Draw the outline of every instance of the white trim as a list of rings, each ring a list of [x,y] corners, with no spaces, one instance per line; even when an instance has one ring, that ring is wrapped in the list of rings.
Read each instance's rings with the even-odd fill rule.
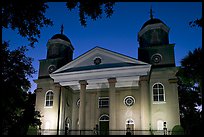
[[[99,117],[99,121],[110,121],[108,120],[102,120],[100,119],[104,116],[107,116],[109,120],[109,115],[105,114],[103,114]]]
[[[79,80],[85,80],[88,82],[87,89],[107,88],[109,87],[108,81],[107,79],[111,77],[116,77],[117,79],[116,87],[129,87],[140,86],[138,85],[139,79],[139,77],[145,75],[149,75],[150,69],[151,69],[151,65],[147,64],[149,65],[144,65],[125,67],[112,68],[100,69],[91,70],[81,71],[72,72],[56,73],[58,74],[51,73],[50,76],[53,80],[54,78],[54,83],[58,83],[62,86],[72,86],[70,87],[74,90],[79,90]]]
[[[165,104],[167,102],[163,101],[153,101],[153,104]]]
[[[74,47],[70,45],[73,45],[69,42],[59,38],[55,39],[49,39],[46,46],[47,46],[48,49],[50,45],[55,44],[59,44],[57,43],[62,44],[66,46],[71,47],[71,49],[74,50],[73,48]]]
[[[106,79],[112,77],[124,77],[135,76],[148,75],[148,74],[150,70],[151,65],[141,65],[143,66],[138,66],[124,67],[112,68],[100,69],[84,71],[68,72],[64,73],[50,74],[50,77],[54,79],[54,82],[65,82],[74,81],[85,80],[102,79]]]
[[[156,24],[152,24],[148,25],[139,32],[138,35],[140,37],[147,31],[153,29],[161,28],[162,29],[168,33],[170,29],[168,28],[170,27],[168,27],[162,23],[158,23]]]
[[[100,99],[108,98],[110,97],[97,97]]]

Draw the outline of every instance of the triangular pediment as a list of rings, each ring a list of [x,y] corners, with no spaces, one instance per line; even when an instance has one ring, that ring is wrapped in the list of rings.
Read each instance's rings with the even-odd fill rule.
[[[124,66],[139,65],[145,65],[148,63],[143,62],[131,57],[118,53],[111,51],[100,47],[96,47],[92,49],[83,54],[67,64],[60,68],[54,72],[52,73],[58,73],[67,71],[67,72],[79,70],[95,69],[100,68],[107,68]],[[99,65],[97,65],[93,62],[96,58],[100,58],[101,62]]]

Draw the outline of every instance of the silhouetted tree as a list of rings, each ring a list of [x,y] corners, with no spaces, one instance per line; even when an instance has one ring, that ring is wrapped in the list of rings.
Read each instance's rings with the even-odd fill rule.
[[[203,18],[202,17],[199,19],[195,19],[194,21],[190,21],[189,24],[191,27],[196,27],[194,26],[202,27],[203,25]]]
[[[17,28],[17,32],[23,37],[25,37],[30,41],[30,45],[33,46],[35,42],[38,42],[38,40],[37,40],[40,36],[40,29],[45,26],[48,26],[53,24],[51,20],[45,17],[44,13],[45,15],[46,10],[48,7],[46,3],[42,1],[34,2],[36,1],[25,1],[21,2],[12,0],[12,1],[3,0],[1,3],[2,5],[2,27],[5,28],[11,28],[12,30],[16,30]]]
[[[13,30],[17,30],[17,31],[22,37],[26,37],[30,42],[30,46],[34,47],[34,43],[38,42],[38,38],[40,38],[40,31],[44,26],[48,26],[53,25],[53,24],[52,20],[46,17],[45,13],[48,7],[47,3],[44,1],[37,1],[39,2],[31,1],[26,1],[22,2],[16,1],[8,1],[4,0],[3,2],[2,0],[2,28],[10,28]],[[110,17],[112,15],[114,2],[96,1],[89,0],[83,1],[79,1],[73,0],[65,3],[67,7],[70,11],[75,8],[78,7],[79,11],[80,22],[82,26],[86,26],[86,21],[87,17],[91,17],[92,21],[102,17],[103,10],[105,12],[106,16],[106,17]]]
[[[36,127],[42,124],[41,123],[41,122],[39,118],[41,117],[40,113],[39,111],[35,111],[35,97],[36,97],[35,93],[28,92],[30,93],[26,94],[25,98],[26,98],[23,106],[24,110],[23,108],[22,114],[19,118],[18,122],[16,122],[14,126],[9,130],[9,134],[16,135],[26,135],[29,128],[29,126],[36,126]]]
[[[79,12],[79,18],[81,25],[85,27],[87,25],[86,23],[87,17],[89,17],[93,20],[95,20],[99,18],[102,18],[103,11],[105,12],[106,16],[107,17],[111,17],[111,16],[113,13],[113,7],[115,3],[116,2],[100,1],[84,0],[86,1],[71,0],[73,1],[68,1],[66,4],[67,8],[71,11],[73,9],[78,8]]]
[[[28,57],[26,57],[25,53],[27,50],[25,46],[19,47],[18,49],[11,51],[8,49],[9,45],[7,42],[3,42],[0,49],[0,54],[1,56],[0,61],[1,75],[0,73],[1,93],[1,134],[18,133],[20,133],[20,130],[15,131],[21,127],[27,124],[35,124],[40,122],[37,120],[38,115],[34,115],[38,113],[34,111],[34,107],[33,103],[35,100],[34,95],[28,94],[27,92],[30,87],[30,83],[28,79],[29,76],[30,78],[35,71],[31,63],[32,63],[32,59]],[[24,122],[22,121],[26,122],[28,123],[22,123]]]
[[[197,48],[192,52],[190,51],[186,57],[181,61],[181,66],[177,74],[178,80],[178,85],[180,109],[181,123],[187,135],[188,134],[200,134],[201,132],[201,114],[202,112],[196,107],[201,106],[202,102],[201,98],[203,97],[201,96],[202,90],[201,85],[202,73],[202,50],[201,48]]]

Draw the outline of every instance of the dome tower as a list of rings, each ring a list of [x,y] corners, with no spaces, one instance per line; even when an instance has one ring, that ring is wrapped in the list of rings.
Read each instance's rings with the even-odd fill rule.
[[[175,66],[174,55],[174,44],[169,44],[169,28],[164,22],[157,18],[154,18],[152,12],[152,8],[150,8],[150,19],[144,23],[140,30],[138,34],[138,40],[139,44],[138,53],[138,59],[145,62],[152,64],[154,66],[160,66],[158,67],[165,66]]]
[[[63,24],[61,27],[61,34],[56,34],[51,37],[52,38],[48,40],[47,45],[47,55],[46,59],[42,60],[40,60],[40,66],[39,77],[47,77],[51,73],[57,69],[68,63],[73,60],[73,54],[74,48],[71,43],[70,39],[65,35],[63,33]]]

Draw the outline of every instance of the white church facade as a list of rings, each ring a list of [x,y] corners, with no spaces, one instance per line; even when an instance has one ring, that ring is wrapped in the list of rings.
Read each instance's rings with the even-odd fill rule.
[[[159,130],[163,134],[164,130],[171,131],[173,127],[180,124],[179,107],[177,83],[176,73],[177,69],[175,65],[174,50],[174,44],[169,44],[169,37],[168,39],[169,30],[168,26],[159,19],[151,17],[142,27],[138,34],[139,47],[138,50],[138,59],[133,58],[101,47],[94,47],[77,58],[73,59],[73,54],[74,48],[70,41],[63,33],[54,35],[47,43],[47,58],[40,61],[39,73],[38,78],[34,81],[37,85],[36,94],[36,104],[35,109],[40,112],[42,116],[41,120],[42,124],[41,126],[42,134],[95,134],[106,135],[125,134],[129,131],[133,134],[152,134]]]

